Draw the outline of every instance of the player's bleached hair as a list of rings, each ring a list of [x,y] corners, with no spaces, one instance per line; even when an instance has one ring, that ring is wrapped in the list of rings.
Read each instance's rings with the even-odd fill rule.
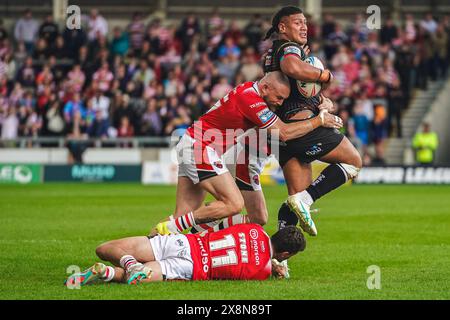
[[[272,26],[267,32],[265,36],[264,40],[269,39],[272,34],[276,32],[278,33],[279,31],[278,26],[282,18],[288,16],[295,14],[300,14],[304,12],[299,8],[295,6],[286,6],[282,8],[274,15],[274,16],[272,20]]]
[[[295,254],[299,252],[304,250],[306,246],[306,240],[303,234],[300,229],[295,226],[288,226],[279,230],[271,237],[271,241],[275,251],[279,253],[283,252],[287,252],[291,254]]]

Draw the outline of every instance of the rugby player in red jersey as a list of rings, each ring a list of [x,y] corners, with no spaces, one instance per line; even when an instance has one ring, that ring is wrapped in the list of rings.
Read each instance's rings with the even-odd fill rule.
[[[71,275],[66,281],[67,286],[85,285],[97,280],[120,282],[131,284],[168,280],[266,280],[272,275],[277,278],[284,278],[283,270],[278,263],[305,249],[306,243],[302,232],[295,225],[280,230],[270,238],[259,224],[242,224],[215,232],[193,234],[159,235],[152,237],[133,237],[110,241],[97,247],[96,253],[99,258],[112,264],[116,267],[108,266],[102,263],[97,263],[85,271]]]
[[[302,122],[287,124],[280,120],[274,112],[290,94],[290,86],[287,77],[280,72],[276,71],[267,74],[260,81],[244,83],[238,86],[219,101],[205,114],[187,130],[177,145],[178,167],[178,178],[175,213],[166,220],[160,223],[154,228],[153,234],[176,234],[199,224],[211,222],[240,213],[244,206],[244,200],[233,178],[226,167],[223,156],[226,151],[236,144],[238,136],[252,128],[265,129],[269,132],[278,134],[281,140],[285,141],[302,136],[321,126],[332,128],[341,128],[342,120],[325,112]],[[213,195],[216,200],[203,205],[204,200],[207,192]]]

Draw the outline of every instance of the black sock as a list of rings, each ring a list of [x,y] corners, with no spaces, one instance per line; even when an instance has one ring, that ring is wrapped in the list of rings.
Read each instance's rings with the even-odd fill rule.
[[[319,176],[306,190],[310,195],[314,201],[326,194],[346,183],[347,179],[347,175],[344,169],[338,164],[331,164],[323,170]]]
[[[278,230],[279,230],[291,225],[296,226],[298,222],[298,219],[295,213],[290,210],[289,206],[285,203],[283,203],[279,210],[278,215]]]

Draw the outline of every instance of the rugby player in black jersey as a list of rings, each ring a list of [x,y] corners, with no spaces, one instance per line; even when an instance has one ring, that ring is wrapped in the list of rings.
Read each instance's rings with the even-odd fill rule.
[[[317,235],[317,230],[310,214],[310,206],[319,198],[342,185],[347,181],[356,177],[362,166],[362,162],[360,154],[348,139],[336,129],[319,127],[308,134],[300,138],[288,141],[280,146],[278,159],[286,180],[289,196],[286,202],[281,205],[278,216],[279,228],[299,223],[303,230],[313,236]],[[264,66],[264,72],[281,71],[288,76],[291,84],[291,93],[276,113],[284,122],[301,121],[317,115],[323,107],[333,112],[333,103],[322,95],[307,98],[300,94],[297,89],[296,80],[307,81],[314,79],[326,86],[332,79],[332,74],[328,69],[322,70],[313,67],[303,61],[309,51],[307,47],[307,21],[300,8],[292,6],[280,8],[273,18],[271,28],[265,37],[269,39],[275,32],[277,36],[265,57]],[[320,174],[316,180],[312,182],[311,161],[319,160],[330,164]]]

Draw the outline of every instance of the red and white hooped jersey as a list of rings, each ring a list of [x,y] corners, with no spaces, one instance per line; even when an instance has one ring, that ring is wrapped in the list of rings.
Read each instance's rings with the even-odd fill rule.
[[[226,150],[236,143],[236,137],[253,127],[257,127],[262,129],[266,129],[272,126],[278,118],[269,108],[259,93],[256,82],[247,82],[240,85],[235,88],[221,99],[206,113],[187,130],[187,134],[197,141],[202,141],[203,146],[209,145],[215,149],[219,154],[223,154]]]
[[[219,231],[200,234],[190,234],[186,235],[190,245],[191,255],[193,262],[193,280],[264,280],[270,277],[272,268],[271,258],[272,252],[270,238],[261,226],[256,224],[240,224]]]

